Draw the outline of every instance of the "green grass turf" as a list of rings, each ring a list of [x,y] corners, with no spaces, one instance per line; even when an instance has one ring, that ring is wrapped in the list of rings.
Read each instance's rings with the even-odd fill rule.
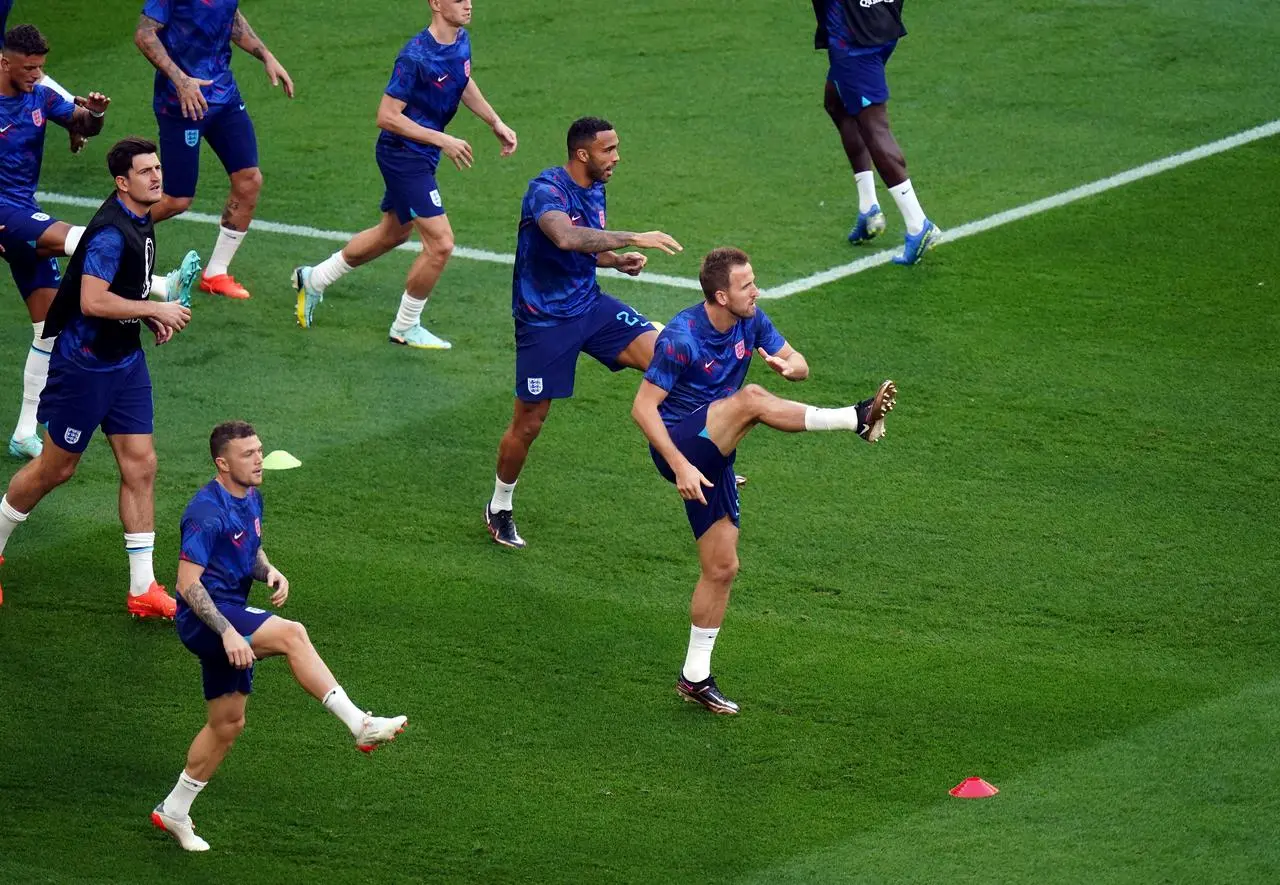
[[[266,547],[296,586],[290,603],[357,702],[414,722],[398,744],[365,760],[276,660],[260,667],[248,728],[194,814],[215,853],[192,858],[146,826],[146,812],[169,789],[202,716],[196,665],[167,628],[123,618],[124,568],[109,452],[95,441],[76,480],[47,500],[7,547],[0,637],[0,881],[711,881],[1270,881],[1280,876],[1272,737],[1276,728],[1277,408],[1280,260],[1261,237],[1280,198],[1280,141],[1272,139],[939,250],[912,272],[887,266],[766,309],[815,367],[813,380],[795,388],[754,369],[753,380],[818,403],[844,403],[889,374],[903,387],[886,440],[872,450],[847,436],[754,434],[745,446],[743,570],[715,660],[723,685],[746,712],[728,721],[679,703],[670,687],[682,657],[695,559],[677,497],[656,475],[625,411],[638,379],[582,363],[577,398],[556,407],[516,495],[527,550],[517,555],[490,545],[479,520],[510,398],[509,270],[457,261],[427,316],[457,347],[448,354],[412,354],[381,343],[410,256],[398,253],[335,286],[307,334],[292,327],[288,268],[329,253],[328,244],[266,234],[248,237],[235,268],[258,294],[245,305],[198,300],[195,323],[173,345],[151,352],[158,417],[158,572],[173,574],[180,508],[210,473],[203,441],[215,420],[245,416],[305,466],[268,477]],[[564,119],[605,98],[635,120],[633,146],[610,196],[619,226],[661,219],[695,251],[727,239],[751,245],[766,280],[781,281],[844,260],[841,162],[811,90],[790,73],[811,63],[806,15],[751,1],[732,20],[659,2],[599,19],[596,6],[497,4],[477,8],[477,78],[526,139],[517,160],[444,179],[460,242],[506,251],[523,178],[556,159]],[[1210,33],[1188,3],[1148,4],[916,3],[894,75],[896,119],[927,199],[962,221],[1266,121],[1266,92],[1239,87],[1274,70],[1263,4],[1240,4]],[[396,36],[353,5],[246,4],[250,19],[314,96],[289,106],[242,70],[264,140],[265,218],[355,229],[380,194],[367,137],[338,132],[344,118],[369,113],[408,22]],[[50,22],[55,76],[82,90],[110,71],[114,133],[148,126],[145,65],[126,44],[95,50],[107,28],[131,29],[136,7],[112,2],[74,21]],[[83,195],[101,190],[100,141],[85,160],[69,160],[51,140],[44,187]],[[613,290],[659,317],[689,302],[689,293],[619,282]],[[212,244],[211,227],[162,226],[161,258]],[[992,801],[950,800],[945,789],[974,773],[1003,788]],[[0,344],[16,364],[30,339],[14,298]],[[1214,40],[1237,47],[1240,65],[1195,68]],[[224,186],[210,164],[200,208],[216,211]],[[553,60],[538,52],[534,32],[573,50]],[[703,34],[749,35],[712,54]],[[0,382],[0,401],[17,404],[20,374]],[[491,26],[496,58],[486,80],[482,37]],[[751,126],[724,128],[738,101]],[[694,257],[654,264],[689,274]]]

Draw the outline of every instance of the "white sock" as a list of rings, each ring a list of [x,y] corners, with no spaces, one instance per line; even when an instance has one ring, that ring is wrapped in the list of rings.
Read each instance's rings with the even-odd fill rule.
[[[393,330],[403,332],[418,324],[427,299],[419,299],[412,296],[407,291],[402,294],[402,298],[399,309],[393,324]]]
[[[125,532],[124,536],[126,552],[129,560],[130,572],[130,593],[133,597],[145,594],[155,580],[153,565],[153,555],[155,536],[154,532],[131,533]]]
[[[29,514],[17,511],[8,502],[6,497],[0,497],[0,554],[1,556],[11,534],[16,527],[28,519]]]
[[[38,433],[37,418],[37,411],[41,393],[44,388],[48,375],[50,355],[54,341],[41,339],[45,322],[33,323],[33,341],[27,357],[24,372],[23,400],[18,423],[13,435],[15,439],[23,440]]]
[[[926,216],[917,198],[910,180],[908,179],[898,185],[889,189],[904,218],[909,234],[913,235],[917,234],[923,229]]]
[[[180,820],[186,819],[189,815],[191,805],[200,792],[204,789],[207,783],[196,780],[189,775],[184,770],[180,775],[173,789],[162,804],[162,810],[167,816]]]
[[[168,293],[168,284],[166,276],[154,275],[151,278],[151,284],[148,297],[154,297],[163,300],[167,299]]]
[[[38,83],[51,89],[68,101],[74,101],[74,96],[51,77],[46,73]]]
[[[805,429],[809,431],[846,430],[857,432],[859,428],[859,420],[856,406],[850,406],[842,408],[823,408],[808,406],[804,413]]]
[[[322,700],[323,705],[343,722],[354,736],[358,735],[364,719],[365,715],[349,698],[342,687],[338,685],[329,691]]]
[[[221,225],[212,255],[203,275],[206,279],[228,273],[229,265],[247,232],[236,231]]]
[[[877,204],[875,181],[875,175],[873,171],[855,173],[855,179],[859,200],[859,213],[865,213]]]
[[[347,263],[340,249],[331,256],[312,268],[310,279],[310,284],[313,288],[322,293],[331,285],[354,268]]]
[[[687,654],[682,673],[685,679],[691,682],[701,682],[711,675],[710,662],[711,656],[719,630],[719,628],[703,628],[691,625]]]
[[[506,483],[499,478],[495,476],[495,489],[490,504],[490,512],[509,511],[513,509],[512,499],[516,482]]]
[[[82,226],[72,226],[67,232],[64,243],[64,251],[66,256],[73,255],[81,240],[86,228]]]

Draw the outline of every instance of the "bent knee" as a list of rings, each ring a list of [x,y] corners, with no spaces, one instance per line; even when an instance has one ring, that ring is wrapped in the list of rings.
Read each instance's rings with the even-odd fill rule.
[[[224,719],[212,724],[212,728],[216,736],[221,742],[229,744],[235,741],[243,731],[246,723],[245,716],[242,714],[236,717]]]
[[[175,197],[166,195],[165,200],[170,211],[170,216],[184,213],[189,210],[193,200],[193,197]]]
[[[708,565],[704,572],[706,579],[715,584],[726,586],[732,583],[739,571],[739,559],[735,556],[730,559],[715,562]]]
[[[130,458],[121,466],[122,479],[128,484],[149,484],[154,482],[158,469],[158,458],[157,453],[153,450],[145,454],[141,454]]]
[[[255,197],[260,193],[263,183],[263,178],[260,168],[252,167],[232,174],[231,179],[232,189],[242,197]]]

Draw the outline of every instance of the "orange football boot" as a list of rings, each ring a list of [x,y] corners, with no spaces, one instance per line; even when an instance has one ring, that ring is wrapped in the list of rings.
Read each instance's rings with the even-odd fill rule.
[[[199,287],[202,291],[212,294],[239,300],[249,299],[251,296],[248,290],[235,280],[230,274],[225,273],[214,276],[202,276],[199,283]]]
[[[146,593],[136,597],[129,593],[127,604],[128,613],[132,616],[138,618],[160,618],[172,620],[176,615],[176,600],[167,594],[166,588],[157,582],[153,581]]]

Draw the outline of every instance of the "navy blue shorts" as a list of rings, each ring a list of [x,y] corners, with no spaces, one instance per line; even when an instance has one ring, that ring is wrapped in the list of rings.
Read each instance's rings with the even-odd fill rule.
[[[0,244],[3,248],[3,258],[7,261],[15,284],[25,301],[37,289],[57,288],[62,280],[57,259],[52,257],[38,257],[36,249],[37,241],[57,220],[34,204],[18,204],[0,200],[0,223],[4,228],[0,233]]]
[[[706,422],[708,407],[704,406],[673,426],[667,428],[672,440],[683,455],[713,484],[713,488],[703,488],[706,505],[693,501],[684,501],[687,517],[695,538],[699,538],[714,524],[727,515],[736,527],[740,525],[740,507],[735,473],[733,467],[737,450],[725,456],[706,434]],[[674,484],[676,477],[665,458],[650,445],[650,454],[658,470],[664,478]]]
[[[890,96],[885,70],[886,65],[896,46],[896,40],[866,52],[853,55],[833,52],[829,53],[830,66],[827,80],[834,84],[847,111],[855,116],[864,108],[872,105],[886,103]]]
[[[379,146],[376,152],[376,159],[385,184],[385,192],[379,208],[383,213],[394,211],[399,222],[405,225],[415,218],[431,218],[446,214],[434,172],[420,156],[409,157]]]
[[[185,646],[200,659],[205,699],[209,701],[230,693],[250,694],[252,689],[253,666],[243,670],[235,668],[228,659],[221,637],[201,621],[191,609],[183,606],[178,613],[176,620],[178,635]],[[249,642],[252,636],[273,614],[258,608],[228,603],[216,603],[216,607],[234,628]]]
[[[652,324],[635,309],[613,297],[602,293],[595,304],[581,316],[549,326],[539,326],[517,321],[515,325],[516,353],[515,397],[528,402],[572,397],[578,354],[585,352],[614,372],[624,368],[615,360],[638,336],[654,330]]]
[[[66,452],[81,453],[85,450],[95,429],[100,426],[108,436],[127,434],[153,434],[154,421],[151,380],[145,356],[140,352],[130,363],[119,369],[93,371],[78,366],[63,354],[60,347],[55,346],[51,355],[48,378],[38,406],[37,420],[46,425],[51,441]]]
[[[204,118],[198,121],[166,114],[156,114],[159,131],[159,153],[163,164],[164,194],[174,197],[188,198],[194,196],[198,179],[201,140],[207,141],[229,175],[259,165],[258,150],[254,126],[241,100],[219,107],[212,107]]]

